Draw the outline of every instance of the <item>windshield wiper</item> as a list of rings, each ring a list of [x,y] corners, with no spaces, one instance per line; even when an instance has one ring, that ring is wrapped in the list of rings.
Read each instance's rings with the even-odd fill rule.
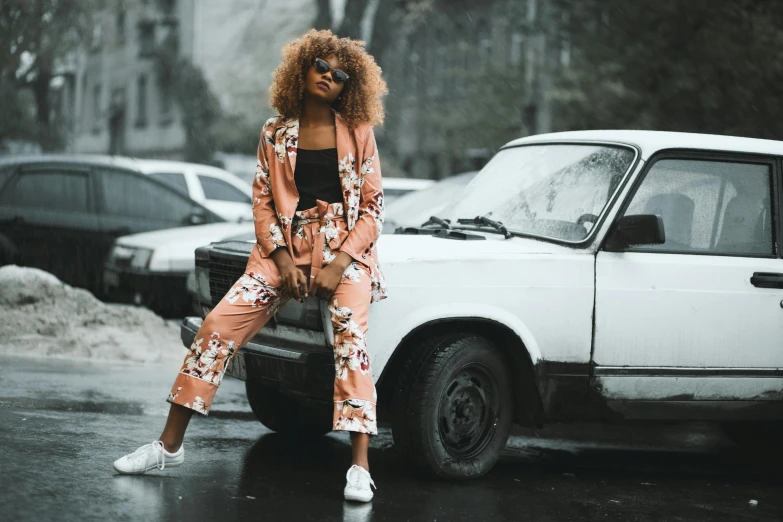
[[[431,216],[426,222],[421,225],[423,227],[432,224],[436,224],[446,229],[450,228],[450,221],[447,219],[443,219],[436,216]]]
[[[503,234],[506,240],[514,236],[509,232],[502,222],[492,220],[484,216],[477,216],[473,219],[463,218],[456,220],[460,224],[468,224],[488,226]]]

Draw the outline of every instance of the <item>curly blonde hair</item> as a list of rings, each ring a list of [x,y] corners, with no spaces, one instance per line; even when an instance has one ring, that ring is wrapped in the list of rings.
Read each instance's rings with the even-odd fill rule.
[[[283,61],[274,72],[274,79],[270,89],[270,105],[285,118],[299,118],[301,112],[306,73],[317,57],[326,58],[333,55],[337,57],[341,67],[350,77],[341,94],[341,98],[333,103],[333,107],[350,128],[354,128],[361,123],[368,123],[373,126],[382,125],[384,118],[384,110],[381,100],[388,92],[386,83],[382,77],[382,71],[371,55],[366,52],[363,41],[346,38],[339,38],[329,30],[319,31],[312,29],[299,38],[283,47]]]

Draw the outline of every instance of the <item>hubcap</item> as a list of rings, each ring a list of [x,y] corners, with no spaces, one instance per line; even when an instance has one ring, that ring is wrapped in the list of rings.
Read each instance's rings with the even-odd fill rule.
[[[488,443],[494,431],[498,409],[498,393],[496,381],[485,367],[477,364],[468,364],[456,372],[446,386],[442,394],[438,414],[438,425],[442,443],[451,456],[462,459],[470,458],[480,453]]]

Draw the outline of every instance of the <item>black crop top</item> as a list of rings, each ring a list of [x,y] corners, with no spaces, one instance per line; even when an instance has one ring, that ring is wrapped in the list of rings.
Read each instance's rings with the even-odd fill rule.
[[[297,211],[305,210],[316,206],[316,200],[320,199],[329,203],[343,202],[341,183],[339,176],[337,152],[336,148],[312,150],[299,148],[297,152],[295,175],[295,182],[299,197]]]

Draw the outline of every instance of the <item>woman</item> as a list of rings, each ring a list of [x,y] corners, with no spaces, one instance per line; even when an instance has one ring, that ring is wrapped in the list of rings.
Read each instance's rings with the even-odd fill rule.
[[[281,114],[265,122],[257,152],[258,163],[253,190],[253,210],[257,240],[244,274],[205,319],[179,373],[168,399],[171,405],[166,425],[159,439],[116,461],[113,466],[121,473],[138,473],[182,465],[184,459],[183,436],[193,411],[206,415],[226,368],[236,351],[255,335],[285,301],[313,296],[328,301],[333,330],[336,374],[334,392],[333,430],[350,431],[354,459],[348,471],[345,499],[367,501],[373,497],[367,454],[370,435],[378,434],[375,412],[376,394],[365,344],[369,303],[385,298],[385,284],[377,259],[375,244],[382,228],[383,202],[380,166],[372,126],[383,122],[382,97],[387,92],[380,69],[359,41],[336,37],[329,31],[311,31],[284,48],[284,60],[275,72],[271,93],[271,106]]]

